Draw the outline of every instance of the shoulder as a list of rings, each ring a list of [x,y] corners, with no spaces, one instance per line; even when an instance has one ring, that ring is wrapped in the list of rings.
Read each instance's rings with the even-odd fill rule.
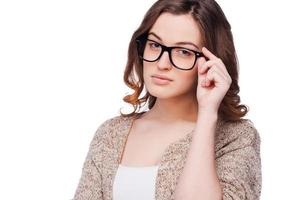
[[[216,138],[217,146],[217,150],[221,148],[226,146],[230,146],[232,148],[242,148],[248,146],[252,146],[259,147],[260,141],[260,136],[253,122],[249,119],[240,119],[242,120],[227,122],[222,120],[220,124],[217,128],[217,134]]]
[[[107,119],[101,122],[97,129],[97,132],[107,130],[111,129],[110,130],[123,125],[127,123],[126,122],[131,118],[127,117],[123,117],[120,115],[116,115],[118,116],[114,116]]]
[[[90,144],[91,148],[96,148],[102,143],[104,139],[113,137],[113,134],[118,133],[119,131],[124,129],[130,125],[130,117],[124,117],[120,115],[116,115],[116,116],[111,117],[104,120],[99,124],[95,132],[91,142]]]

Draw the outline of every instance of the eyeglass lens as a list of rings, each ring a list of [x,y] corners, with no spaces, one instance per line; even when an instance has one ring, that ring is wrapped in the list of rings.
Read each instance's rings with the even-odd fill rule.
[[[184,48],[173,48],[170,53],[171,53],[171,62],[177,67],[183,69],[188,69],[192,68],[195,63],[196,57],[195,53],[192,51],[188,49]],[[162,50],[162,46],[160,44],[150,40],[146,40],[143,53],[143,59],[147,61],[152,62],[157,60],[161,54]]]

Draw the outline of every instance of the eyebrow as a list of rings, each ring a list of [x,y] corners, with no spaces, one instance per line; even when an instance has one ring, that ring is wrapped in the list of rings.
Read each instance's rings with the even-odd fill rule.
[[[193,43],[191,42],[187,42],[184,41],[175,43],[177,45],[191,45],[198,49],[199,51],[199,47]],[[147,35],[152,35],[162,42],[162,40],[158,35],[153,32],[151,32]]]

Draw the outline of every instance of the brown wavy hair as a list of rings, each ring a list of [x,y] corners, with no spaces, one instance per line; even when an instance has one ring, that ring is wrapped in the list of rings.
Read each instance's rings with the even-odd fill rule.
[[[133,106],[134,111],[128,114],[120,113],[123,117],[127,117],[131,116],[138,117],[140,108],[147,103],[148,108],[151,109],[154,105],[156,101],[156,97],[152,96],[147,90],[145,95],[140,98],[140,96],[144,88],[143,71],[143,61],[138,56],[136,41],[137,38],[147,35],[149,31],[156,21],[159,16],[164,12],[167,12],[176,15],[190,14],[198,24],[200,32],[204,37],[204,41],[202,41],[205,47],[222,60],[226,67],[228,72],[232,79],[232,82],[229,89],[223,99],[219,108],[218,115],[225,120],[235,121],[241,119],[248,111],[248,106],[240,104],[240,97],[238,94],[240,90],[238,83],[238,61],[232,36],[231,27],[219,5],[213,0],[157,0],[147,12],[137,30],[133,33],[128,50],[128,58],[124,74],[124,81],[127,86],[134,90],[132,94],[124,96],[123,100]]]

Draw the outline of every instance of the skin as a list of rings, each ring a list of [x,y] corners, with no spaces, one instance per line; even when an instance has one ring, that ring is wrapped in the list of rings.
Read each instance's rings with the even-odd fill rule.
[[[195,66],[192,70],[186,71],[180,70],[173,67],[169,60],[167,52],[165,52],[157,62],[143,62],[144,72],[143,76],[147,90],[153,95],[157,97],[157,101],[154,107],[134,121],[133,125],[130,131],[121,161],[122,165],[133,166],[149,166],[158,165],[163,153],[170,144],[177,141],[195,128],[198,106],[196,95],[197,73],[197,69]],[[176,16],[163,14],[157,21],[150,31],[159,36],[163,40],[161,41],[153,35],[150,35],[149,38],[168,46],[173,45],[179,41],[183,41],[183,38],[188,38],[187,41],[193,42],[197,47],[201,46],[200,34],[195,27],[195,22],[189,19],[189,21],[185,18]],[[164,74],[173,80],[169,85],[161,86],[154,84],[150,76],[154,74]],[[189,28],[185,31],[175,26],[178,23],[184,24]],[[197,48],[190,45],[180,45],[184,47],[200,51]],[[178,33],[169,35],[170,31]]]
[[[197,80],[197,67],[195,67],[191,70],[186,71],[175,68],[170,62],[167,52],[164,52],[160,59],[156,62],[144,62],[143,65],[144,72],[143,76],[147,90],[153,95],[157,97],[157,100],[153,108],[146,114],[147,118],[151,118],[163,122],[174,122],[196,121],[198,110],[198,104],[195,92]],[[157,20],[149,32],[153,32],[161,38],[161,41],[152,35],[148,38],[167,46],[173,46],[177,42],[185,40],[194,43],[200,48],[201,46],[201,35],[193,19],[189,17],[177,16],[167,13],[163,13]],[[174,80],[168,85],[161,86],[154,84],[150,77],[154,74],[163,74]],[[191,45],[181,45],[181,46],[195,50],[200,51],[200,50]],[[178,33],[176,34],[169,34],[171,33]],[[202,58],[203,62],[204,58]]]
[[[181,46],[202,52],[207,58],[207,62],[203,57],[198,59],[196,64],[192,70],[187,71],[178,69],[172,66],[166,51],[159,60],[155,62],[143,62],[144,73],[143,76],[146,88],[152,95],[157,97],[157,101],[152,109],[142,115],[133,125],[124,154],[128,155],[124,162],[135,162],[157,164],[163,152],[170,143],[175,141],[187,134],[188,131],[194,129],[193,139],[189,150],[183,172],[179,178],[175,193],[176,200],[184,199],[213,200],[222,199],[222,189],[218,179],[215,167],[214,136],[216,126],[218,109],[222,100],[229,88],[232,80],[225,67],[222,61],[201,44],[202,36],[194,19],[189,15],[175,15],[168,13],[162,13],[149,32],[153,32],[161,38],[161,41],[152,35],[149,38],[167,46],[174,46],[177,42],[188,41],[194,43],[198,48],[191,45],[181,45]],[[154,74],[163,74],[174,80],[167,85],[155,85],[150,76]],[[147,155],[139,153],[142,149],[146,152],[152,152]]]
[[[143,76],[147,90],[153,95],[157,97],[156,105],[147,113],[148,117],[154,117],[159,121],[165,121],[192,120],[197,122],[198,108],[209,109],[213,112],[217,111],[220,103],[227,91],[231,83],[231,78],[221,60],[214,55],[207,49],[201,45],[202,36],[196,23],[190,15],[173,15],[169,13],[163,13],[157,20],[150,31],[156,33],[162,40],[157,39],[154,35],[150,35],[149,38],[165,45],[170,46],[174,45],[178,42],[185,40],[195,44],[200,48],[198,49],[191,45],[181,45],[181,46],[206,53],[208,62],[202,57],[198,59],[195,67],[191,70],[186,71],[177,69],[171,65],[167,52],[164,52],[160,59],[156,62],[144,62],[143,65],[144,72]],[[170,85],[159,86],[152,83],[151,74],[164,74],[173,80]],[[197,95],[195,95],[196,91],[197,86]],[[211,69],[207,71],[210,67]]]

